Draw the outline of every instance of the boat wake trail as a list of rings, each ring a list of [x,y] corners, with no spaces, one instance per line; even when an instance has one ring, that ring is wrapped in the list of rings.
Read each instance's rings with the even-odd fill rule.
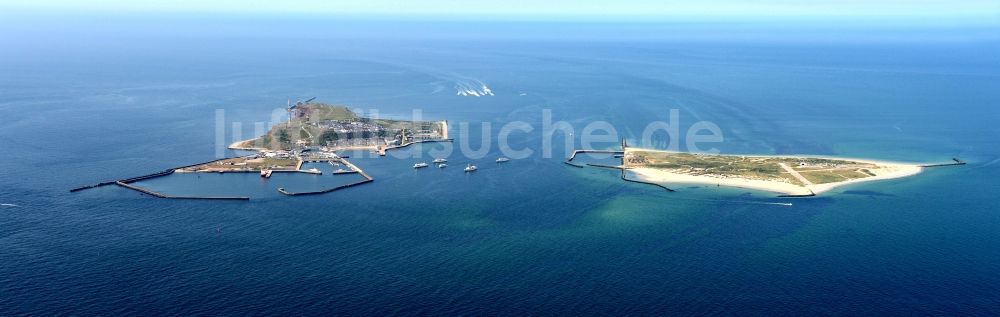
[[[455,82],[456,95],[461,96],[483,97],[490,96],[494,96],[493,92],[486,84],[479,80],[473,79],[456,79]]]
[[[7,207],[20,207],[19,205],[7,203],[3,203],[1,204],[0,205],[0,206]]]

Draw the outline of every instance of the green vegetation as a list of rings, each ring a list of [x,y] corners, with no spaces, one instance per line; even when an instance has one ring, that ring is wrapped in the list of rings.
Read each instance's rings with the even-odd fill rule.
[[[306,123],[316,123],[328,120],[355,120],[360,118],[356,114],[345,106],[332,105],[323,103],[310,103],[298,106],[301,112],[306,114],[304,118]]]
[[[289,134],[286,130],[280,128],[277,132],[277,140],[282,143],[287,143],[291,142]]]
[[[322,146],[338,146],[338,144],[349,146],[361,144],[373,147],[377,144],[384,144],[386,137],[401,143],[405,143],[415,138],[429,139],[440,138],[443,131],[439,122],[378,119],[360,117],[346,107],[319,103],[306,103],[289,110],[290,121],[275,125],[261,140],[260,147],[276,150],[287,150],[295,148],[298,141],[305,140],[307,144]]]

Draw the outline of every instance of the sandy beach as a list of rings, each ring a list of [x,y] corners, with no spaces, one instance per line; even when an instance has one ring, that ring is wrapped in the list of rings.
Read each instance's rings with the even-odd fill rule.
[[[260,138],[255,138],[247,140],[237,141],[233,143],[228,146],[229,149],[238,150],[263,151],[268,149],[257,147],[251,146],[255,141]]]

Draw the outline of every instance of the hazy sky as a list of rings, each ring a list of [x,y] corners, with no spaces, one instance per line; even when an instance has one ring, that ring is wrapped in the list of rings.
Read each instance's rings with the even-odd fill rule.
[[[968,18],[1000,20],[1000,0],[964,0],[953,1],[931,0],[688,0],[547,0],[537,1],[515,0],[361,0],[350,1],[292,0],[288,1],[256,0],[42,0],[36,1],[0,0],[0,8],[36,11],[184,12],[277,14],[294,13],[434,16],[500,16],[534,18],[556,17],[561,18],[611,18],[615,17],[676,18],[768,18],[781,17],[800,18],[819,17],[842,18],[870,18],[917,19],[934,18],[959,20]]]

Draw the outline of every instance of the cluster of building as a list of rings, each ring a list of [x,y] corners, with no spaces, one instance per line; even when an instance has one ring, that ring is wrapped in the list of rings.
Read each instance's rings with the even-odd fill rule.
[[[347,135],[351,133],[359,135],[364,134],[377,135],[385,133],[385,129],[381,126],[373,122],[368,121],[342,120],[325,120],[323,121],[311,123],[313,126],[324,129],[333,131],[340,134]]]
[[[331,159],[341,158],[334,152],[334,148],[326,147],[306,147],[299,150],[285,151],[287,150],[261,151],[255,156],[258,158],[265,158],[288,159],[302,158]]]
[[[277,151],[264,151],[260,152],[257,156],[261,158],[270,158],[285,159],[289,159],[298,155],[293,151],[275,150]]]

